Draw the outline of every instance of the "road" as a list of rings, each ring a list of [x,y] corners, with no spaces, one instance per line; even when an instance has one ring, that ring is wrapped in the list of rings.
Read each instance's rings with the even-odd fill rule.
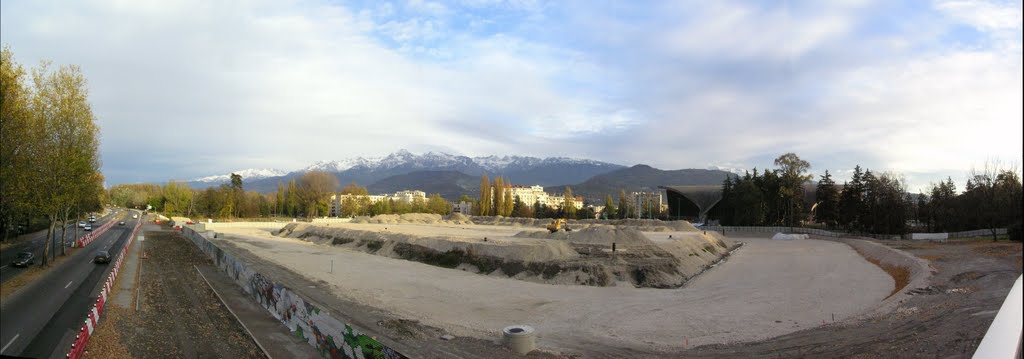
[[[0,354],[28,357],[45,358],[58,355],[63,358],[63,353],[55,352],[66,350],[87,316],[88,311],[96,300],[103,280],[113,266],[93,264],[92,259],[97,251],[106,250],[116,255],[126,242],[138,219],[128,218],[124,226],[115,225],[85,248],[75,251],[73,255],[45,275],[8,298],[0,307]]]
[[[3,283],[20,274],[27,269],[12,266],[11,264],[19,252],[30,251],[34,253],[36,257],[36,261],[34,265],[38,265],[41,260],[44,245],[46,237],[46,230],[32,234],[32,238],[0,251],[0,283]],[[66,225],[67,229],[65,239],[68,246],[75,240],[75,229],[77,222]],[[96,223],[93,223],[93,228],[98,227],[111,218],[113,211],[106,216],[98,218]],[[82,228],[78,228],[78,236],[80,237],[87,233]],[[59,233],[62,228],[58,227],[55,230]],[[56,247],[59,255],[59,243]]]

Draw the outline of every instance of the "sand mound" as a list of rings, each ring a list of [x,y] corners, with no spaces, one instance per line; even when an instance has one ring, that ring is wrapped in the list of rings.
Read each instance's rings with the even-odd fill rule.
[[[455,224],[474,224],[470,218],[470,217],[460,213],[453,213],[445,218],[445,221]]]
[[[687,223],[670,227],[665,225],[649,226],[644,220],[617,225],[610,221],[569,224],[575,230],[553,232],[531,228],[515,232],[512,228],[480,225],[456,226],[449,223],[462,221],[462,216],[412,215],[388,215],[357,219],[364,225],[347,226],[325,226],[301,223],[288,224],[275,234],[324,245],[338,246],[368,253],[483,274],[551,284],[610,286],[625,282],[638,287],[661,288],[677,288],[726,257],[736,244],[714,232],[676,231],[659,233],[643,232],[637,228],[686,228]],[[547,220],[495,217],[473,217],[521,226]],[[406,225],[395,223],[436,223],[436,226]]]

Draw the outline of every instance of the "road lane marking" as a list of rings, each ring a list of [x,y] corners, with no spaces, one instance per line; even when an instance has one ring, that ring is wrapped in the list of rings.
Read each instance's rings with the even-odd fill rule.
[[[4,352],[20,335],[20,334],[21,333],[17,334],[2,348],[0,348],[0,353]]]
[[[2,265],[4,266],[0,266],[0,269],[8,267],[8,265]]]
[[[64,288],[66,289],[71,285],[73,281],[69,281],[69,282]]]

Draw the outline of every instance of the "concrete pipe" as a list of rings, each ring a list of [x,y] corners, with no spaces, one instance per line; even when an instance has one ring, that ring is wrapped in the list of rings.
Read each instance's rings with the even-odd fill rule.
[[[525,325],[513,325],[503,328],[504,343],[506,347],[519,354],[524,355],[535,349],[535,333],[532,327]]]

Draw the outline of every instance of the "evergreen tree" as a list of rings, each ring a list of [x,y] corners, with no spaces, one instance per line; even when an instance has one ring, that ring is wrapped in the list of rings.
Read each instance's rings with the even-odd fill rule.
[[[836,187],[828,170],[827,169],[818,184],[816,192],[816,196],[817,204],[815,208],[815,218],[817,222],[826,224],[829,228],[837,224],[839,207],[839,192]]]
[[[855,167],[854,172],[850,181],[845,183],[840,195],[838,223],[848,230],[854,230],[858,229],[859,223],[858,219],[862,211],[861,208],[863,204],[862,200],[864,189],[862,178],[864,173],[859,165]]]

